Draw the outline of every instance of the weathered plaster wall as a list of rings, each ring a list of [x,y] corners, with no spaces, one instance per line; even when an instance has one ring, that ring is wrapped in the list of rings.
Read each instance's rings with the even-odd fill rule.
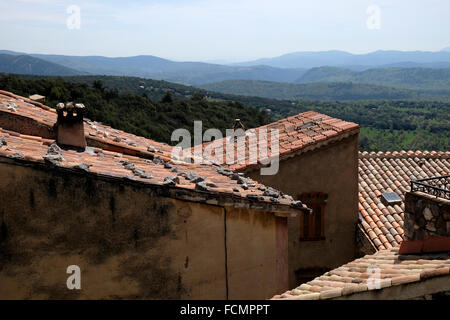
[[[358,136],[354,135],[322,148],[307,152],[295,157],[281,161],[278,174],[271,176],[261,176],[259,170],[251,171],[248,175],[264,184],[280,190],[297,198],[301,193],[320,192],[328,194],[328,198],[325,210],[325,240],[311,241],[300,241],[300,217],[288,218],[289,234],[289,286],[294,287],[300,284],[302,270],[309,274],[313,270],[317,270],[317,276],[321,274],[326,270],[334,268],[351,260],[355,257],[355,229],[357,221],[358,208],[357,204],[358,184]]]
[[[226,299],[228,279],[229,298],[267,298],[280,290],[274,277],[277,266],[277,224],[278,218],[269,213],[254,212],[244,209],[233,209],[226,212],[222,207],[177,200],[157,196],[149,188],[124,181],[110,181],[83,173],[68,173],[62,171],[0,163],[0,299],[71,299],[75,298],[102,299],[114,298],[137,299]],[[81,290],[68,290],[66,286],[66,268],[70,265],[78,265],[81,269]],[[269,276],[268,282],[262,277]]]
[[[227,234],[228,275],[229,283],[229,296],[235,299],[247,299],[251,297],[269,298],[284,288],[288,288],[288,268],[287,259],[288,255],[287,246],[287,219],[256,211],[250,211],[242,209],[227,208],[226,218]]]

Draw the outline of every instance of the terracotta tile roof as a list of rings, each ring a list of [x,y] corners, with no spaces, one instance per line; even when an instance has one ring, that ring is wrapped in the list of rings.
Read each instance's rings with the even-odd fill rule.
[[[372,242],[376,250],[388,249],[399,245],[403,241],[404,193],[410,189],[410,180],[450,174],[450,152],[402,151],[400,152],[370,152],[363,152],[359,154],[359,222],[362,228]],[[380,195],[387,192],[394,192],[399,195],[402,200],[401,204],[386,206],[380,201]]]
[[[343,138],[351,134],[359,132],[359,125],[354,123],[345,121],[312,111],[301,113],[258,128],[247,130],[246,133],[255,132],[257,137],[262,129],[267,129],[267,135],[265,139],[267,145],[270,151],[271,134],[270,129],[277,129],[279,133],[279,149],[280,159],[292,156],[297,153],[316,148],[335,140]],[[242,163],[235,162],[227,165],[225,156],[221,159],[212,159],[222,164],[233,170],[241,170],[260,165],[262,161],[268,159],[258,159],[253,164],[249,154],[249,142],[246,138],[245,151]],[[223,147],[225,151],[226,140],[228,137],[223,139]],[[238,153],[236,149],[234,159],[238,159]],[[203,148],[211,144],[211,142],[203,144]],[[238,143],[234,143],[235,149]],[[259,146],[262,141],[258,140]]]
[[[88,144],[97,146],[98,143],[109,146],[109,149],[130,153],[130,154],[145,153],[161,155],[167,158],[171,156],[172,147],[166,144],[115,129],[101,123],[85,119],[85,133]],[[8,113],[9,115],[31,119],[35,121],[36,125],[45,126],[51,129],[56,122],[57,118],[56,110],[40,103],[24,97],[19,96],[9,92],[0,90],[0,112]],[[7,129],[14,131],[20,131],[13,126]]]
[[[266,192],[266,187],[246,177],[242,174],[235,173],[228,169],[211,165],[199,164],[194,164],[170,160],[170,154],[171,147],[148,139],[110,128],[99,123],[85,120],[85,124],[89,137],[98,140],[91,140],[91,145],[98,141],[102,142],[102,146],[109,144],[116,146],[117,151],[106,150],[98,147],[89,147],[83,152],[67,149],[60,149],[55,143],[54,139],[20,133],[20,130],[12,131],[0,127],[0,161],[49,166],[55,169],[82,170],[87,173],[109,178],[123,179],[164,189],[160,194],[187,200],[216,204],[244,206],[252,209],[272,212],[277,215],[294,215],[299,211],[309,211],[306,206],[286,195],[280,193],[275,197],[272,192]],[[56,121],[56,114],[54,110],[28,99],[0,91],[0,118],[6,114],[12,114],[32,119],[44,126],[52,126]],[[141,153],[148,153],[147,147],[153,147],[151,160],[145,156],[141,158]],[[119,143],[113,140],[118,137],[122,140]]]
[[[399,255],[397,246],[394,248],[381,250],[372,255],[367,255],[328,272],[321,276],[294,289],[273,297],[272,299],[306,300],[315,299],[326,299],[337,298],[370,290],[377,290],[389,287],[396,286],[413,282],[423,281],[430,278],[450,275],[450,253],[413,255]],[[370,279],[374,274],[374,270],[379,271],[380,279],[378,289],[373,287],[374,282]]]

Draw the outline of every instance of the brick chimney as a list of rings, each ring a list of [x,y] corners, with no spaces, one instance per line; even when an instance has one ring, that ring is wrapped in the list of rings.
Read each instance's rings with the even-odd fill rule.
[[[411,191],[405,194],[404,238],[399,251],[400,254],[416,254],[432,252],[445,252],[450,251],[450,175],[411,181]]]
[[[84,132],[83,114],[85,107],[82,103],[74,104],[70,102],[65,105],[62,103],[58,103],[56,107],[57,115],[57,121],[55,125],[57,139],[57,143],[60,145],[69,146],[78,148],[85,149],[86,145],[86,141]]]

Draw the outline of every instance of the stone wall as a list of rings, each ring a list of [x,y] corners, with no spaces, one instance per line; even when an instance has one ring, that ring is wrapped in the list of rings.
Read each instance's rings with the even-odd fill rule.
[[[437,236],[450,236],[450,201],[423,193],[419,192],[407,192],[405,195],[405,208],[404,231],[406,240],[425,240]]]

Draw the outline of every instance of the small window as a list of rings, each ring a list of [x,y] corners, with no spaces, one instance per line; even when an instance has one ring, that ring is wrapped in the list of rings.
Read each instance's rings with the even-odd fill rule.
[[[309,214],[303,212],[300,217],[300,240],[325,240],[324,227],[325,210],[327,195],[323,193],[319,192],[314,192],[312,193],[304,193],[299,196],[299,200],[308,206],[313,212]]]

